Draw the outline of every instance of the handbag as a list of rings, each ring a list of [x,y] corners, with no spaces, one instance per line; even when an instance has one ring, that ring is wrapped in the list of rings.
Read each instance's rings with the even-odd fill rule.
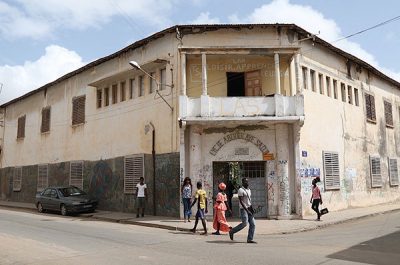
[[[328,209],[326,208],[320,210],[320,214],[323,215],[329,213]]]

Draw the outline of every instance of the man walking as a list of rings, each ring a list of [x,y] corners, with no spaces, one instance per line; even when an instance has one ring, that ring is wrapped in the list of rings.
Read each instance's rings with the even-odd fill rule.
[[[247,226],[247,223],[249,223],[249,227],[247,239],[247,243],[257,243],[253,239],[255,230],[255,226],[254,211],[251,205],[251,191],[248,186],[248,179],[243,177],[242,182],[242,186],[238,192],[239,204],[241,220],[242,222],[238,225],[230,230],[229,233],[230,239],[233,240],[234,234],[238,232]]]

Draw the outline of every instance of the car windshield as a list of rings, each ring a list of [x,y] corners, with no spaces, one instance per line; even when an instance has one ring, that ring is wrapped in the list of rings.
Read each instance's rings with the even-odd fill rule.
[[[69,187],[65,188],[61,188],[60,190],[64,197],[75,196],[79,195],[83,195],[87,194],[83,191],[75,187]]]

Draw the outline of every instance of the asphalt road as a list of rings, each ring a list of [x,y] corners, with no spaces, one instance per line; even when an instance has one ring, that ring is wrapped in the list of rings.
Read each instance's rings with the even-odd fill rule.
[[[255,264],[288,264],[292,265],[303,264],[400,264],[400,212],[396,212],[363,219],[318,230],[293,234],[255,237],[258,244],[246,244],[246,232],[241,232],[235,235],[235,240],[231,242],[228,236],[205,236],[138,226],[97,221],[76,217],[62,217],[56,214],[38,214],[0,209],[0,264],[129,264],[183,264],[187,265],[236,264],[240,265]]]

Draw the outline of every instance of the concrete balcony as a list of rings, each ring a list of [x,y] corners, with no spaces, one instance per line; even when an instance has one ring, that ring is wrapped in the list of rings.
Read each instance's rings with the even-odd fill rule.
[[[281,121],[294,122],[304,119],[304,100],[302,95],[290,96],[275,95],[271,97],[218,97],[202,96],[198,98],[190,98],[186,96],[180,96],[179,105],[179,115],[181,120],[190,122],[213,121]]]

